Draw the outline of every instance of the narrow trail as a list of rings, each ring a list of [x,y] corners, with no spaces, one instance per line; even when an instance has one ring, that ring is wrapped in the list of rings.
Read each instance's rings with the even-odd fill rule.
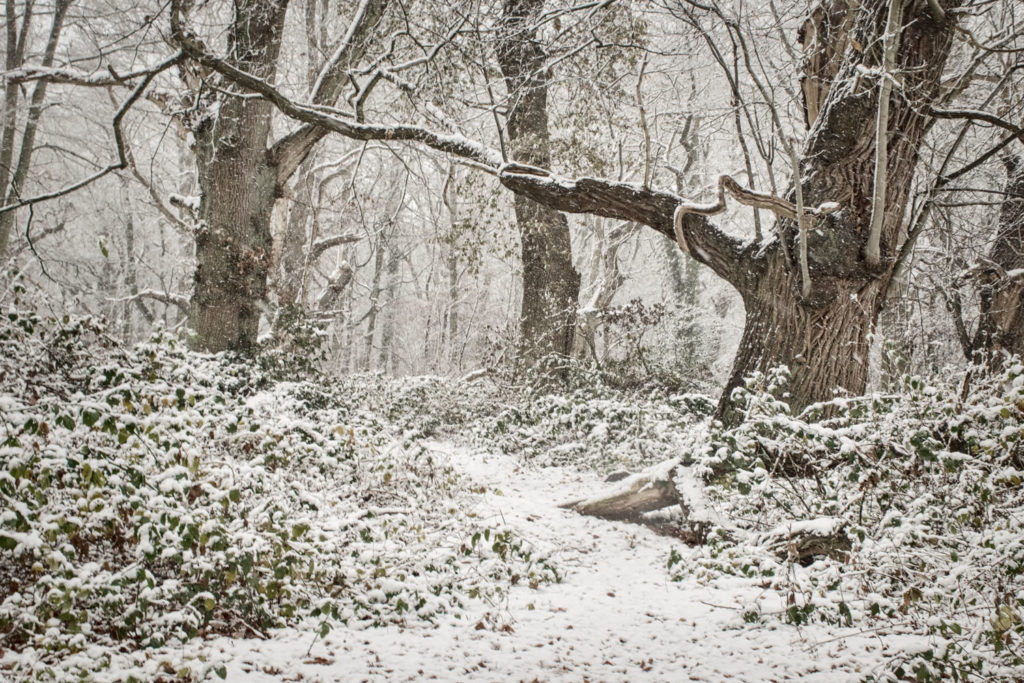
[[[474,604],[462,619],[446,618],[435,625],[354,630],[337,628],[321,641],[308,632],[284,629],[268,641],[224,641],[218,645],[231,654],[228,681],[639,681],[858,681],[870,676],[898,640],[853,635],[819,625],[798,629],[767,616],[758,624],[744,624],[741,614],[758,600],[764,613],[784,609],[784,598],[747,580],[723,579],[708,588],[692,580],[676,583],[667,580],[666,561],[673,546],[686,557],[687,548],[638,526],[589,518],[558,508],[559,503],[593,494],[604,485],[598,477],[562,468],[533,469],[518,466],[509,456],[489,455],[436,442],[430,449],[446,457],[480,492],[477,513],[487,524],[512,527],[553,559],[566,576],[561,584],[540,587],[515,586],[500,605]]]

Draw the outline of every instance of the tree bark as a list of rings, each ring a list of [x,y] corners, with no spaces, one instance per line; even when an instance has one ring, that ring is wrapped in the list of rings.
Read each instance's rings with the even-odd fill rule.
[[[294,188],[295,198],[290,204],[278,257],[277,274],[275,290],[279,307],[296,312],[302,311],[304,302],[300,299],[305,283],[306,249],[315,237],[308,232],[308,226],[314,200],[313,176],[310,160],[306,159],[300,166],[298,172],[299,177]]]
[[[190,318],[197,348],[208,351],[252,351],[256,344],[262,304],[266,301],[268,277],[272,263],[271,215],[277,195],[277,169],[267,150],[273,105],[261,99],[236,97],[229,93],[215,95],[205,115],[193,128],[201,198],[199,210],[200,225],[196,237],[196,267]],[[229,33],[229,53],[235,66],[268,82],[274,81],[287,3],[270,0],[240,0],[235,3],[235,18]]]
[[[559,211],[517,193],[514,201],[516,218],[520,233],[523,276],[523,292],[520,319],[519,365],[528,369],[539,368],[542,363],[554,360],[559,367],[551,368],[555,375],[564,374],[564,360],[572,355],[580,276],[573,266],[568,221]],[[547,92],[549,75],[545,54],[538,44],[535,21],[543,6],[543,0],[505,0],[498,35],[497,57],[511,98],[507,127],[510,148],[516,159],[531,165],[549,167],[551,161],[547,111]]]
[[[366,329],[364,335],[364,358],[361,366],[363,371],[369,372],[374,369],[373,363],[375,359],[374,352],[377,348],[375,344],[377,333],[377,322],[381,309],[382,280],[385,268],[385,251],[389,249],[383,232],[388,226],[382,226],[374,247],[374,272],[370,288],[369,305],[367,312],[363,316],[366,321]]]
[[[747,272],[727,279],[741,292],[746,309],[746,324],[738,352],[718,409],[729,422],[736,419],[731,393],[749,374],[785,364],[792,374],[788,400],[794,410],[833,398],[837,390],[859,395],[867,389],[868,339],[882,309],[885,286],[891,277],[910,188],[929,118],[923,111],[939,97],[939,88],[954,29],[950,13],[942,23],[924,13],[908,16],[900,27],[901,37],[896,61],[903,83],[902,91],[890,95],[887,129],[900,132],[890,137],[880,240],[880,262],[875,268],[865,261],[863,250],[871,224],[875,154],[874,145],[880,82],[858,88],[858,63],[848,60],[838,66],[832,81],[828,70],[818,71],[815,102],[821,102],[816,119],[807,111],[811,126],[799,179],[808,205],[839,201],[841,210],[818,219],[809,234],[809,263],[812,287],[809,296],[801,296],[798,268],[787,256],[795,252],[796,221],[780,219],[775,226],[780,238],[751,258]],[[826,53],[849,40],[861,45],[876,45],[875,53],[865,52],[864,57],[880,65],[882,60],[880,36],[886,23],[887,2],[856,3],[832,0],[817,17],[816,33],[825,37],[819,48]],[[812,64],[832,61],[828,55],[809,60]]]
[[[1001,369],[1005,354],[1024,356],[1024,253],[1024,162],[1017,156],[1009,156],[1004,159],[1007,174],[1006,195],[1000,210],[996,236],[989,253],[987,262],[981,272],[980,309],[978,328],[973,341],[974,352],[993,370]]]
[[[0,176],[4,190],[5,205],[15,204],[21,197],[28,176],[35,147],[35,139],[41,117],[45,108],[44,103],[49,79],[41,78],[33,88],[17,160],[12,170],[15,130],[17,122],[17,104],[19,83],[8,82],[5,87],[5,109],[3,119],[3,133],[0,145]],[[31,4],[24,7],[25,14],[20,35],[15,31],[16,20],[13,1],[6,4],[7,12],[7,69],[19,68],[23,62],[33,10]],[[52,66],[67,13],[74,0],[56,0],[49,35],[41,65],[44,69]],[[6,254],[16,215],[15,210],[0,214],[0,255]]]
[[[195,118],[196,155],[201,196],[199,215],[200,228],[196,237],[196,268],[190,318],[195,346],[202,350],[251,352],[256,347],[261,311],[267,299],[268,281],[273,265],[271,225],[272,212],[282,188],[327,131],[307,124],[269,146],[274,105],[265,99],[239,97],[230,92],[213,95],[206,111]],[[235,0],[235,16],[230,26],[227,65],[267,84],[274,83],[288,0]],[[347,34],[342,38],[311,91],[315,104],[333,104],[339,97],[350,69],[366,52],[372,32],[387,5],[387,0],[370,0],[359,5]],[[180,27],[180,3],[172,7],[172,31],[179,41],[195,40]],[[228,76],[221,85],[245,92]]]
[[[731,373],[719,404],[719,413],[728,422],[738,422],[743,416],[735,412],[732,392],[743,385],[745,378],[756,372],[766,372],[776,367],[786,366],[790,372],[787,401],[796,411],[813,403],[833,398],[837,389],[843,389],[854,394],[863,393],[867,379],[869,351],[868,336],[878,315],[883,287],[881,280],[870,280],[865,283],[833,283],[838,289],[826,305],[808,306],[799,296],[799,274],[793,269],[787,272],[782,258],[774,258],[760,274],[754,287],[742,293],[746,311],[744,328]]]

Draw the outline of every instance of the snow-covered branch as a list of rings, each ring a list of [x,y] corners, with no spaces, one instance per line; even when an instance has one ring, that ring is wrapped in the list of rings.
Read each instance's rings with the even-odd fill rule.
[[[39,65],[27,65],[16,69],[8,70],[0,74],[0,79],[9,83],[24,83],[43,80],[56,84],[65,84],[86,87],[128,86],[134,79],[148,75],[151,70],[139,70],[124,74],[118,73],[109,65],[106,73],[96,72],[86,72],[68,67],[47,67]]]
[[[122,128],[122,122],[127,113],[143,94],[148,86],[157,75],[180,61],[184,57],[184,52],[178,52],[149,71],[115,113],[112,119],[112,126],[117,154],[117,160],[89,176],[56,190],[21,199],[0,207],[0,214],[69,194],[80,189],[113,172],[127,168],[129,164],[126,152],[125,138]]]
[[[310,250],[310,259],[316,259],[326,251],[334,247],[359,241],[362,237],[352,232],[328,237],[315,241]]]
[[[929,106],[926,111],[930,115],[936,118],[949,119],[962,119],[985,122],[1008,131],[1024,145],[1024,128],[993,114],[984,111],[965,109],[941,109]]]
[[[188,315],[190,305],[188,296],[169,292],[163,292],[146,288],[126,297],[118,298],[112,300],[121,303],[128,303],[144,299],[152,300],[167,305],[175,306],[184,313]]]

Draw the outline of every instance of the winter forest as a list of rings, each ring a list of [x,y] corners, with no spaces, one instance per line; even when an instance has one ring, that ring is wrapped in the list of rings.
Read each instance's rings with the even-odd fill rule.
[[[1024,3],[1008,0],[4,0],[0,192],[0,679],[16,681],[1023,681],[1024,664]]]

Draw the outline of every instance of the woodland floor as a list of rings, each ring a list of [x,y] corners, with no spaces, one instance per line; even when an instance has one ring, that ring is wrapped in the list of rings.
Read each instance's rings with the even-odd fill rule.
[[[512,457],[486,454],[437,442],[430,447],[438,457],[448,457],[477,491],[477,514],[484,520],[510,526],[551,556],[565,575],[563,582],[534,589],[519,584],[497,605],[473,601],[459,617],[447,616],[434,625],[356,630],[337,627],[321,640],[311,630],[287,629],[276,632],[270,640],[218,640],[212,644],[229,658],[228,681],[379,681],[430,680],[455,681],[856,681],[875,675],[888,658],[923,646],[923,639],[886,637],[816,624],[797,628],[770,617],[753,624],[744,623],[743,614],[756,600],[766,615],[786,608],[786,597],[751,580],[726,577],[704,586],[692,579],[677,583],[667,580],[666,562],[672,547],[686,555],[686,546],[638,526],[589,518],[558,508],[558,503],[589,496],[606,486],[596,475],[558,467],[536,469],[519,466]]]

